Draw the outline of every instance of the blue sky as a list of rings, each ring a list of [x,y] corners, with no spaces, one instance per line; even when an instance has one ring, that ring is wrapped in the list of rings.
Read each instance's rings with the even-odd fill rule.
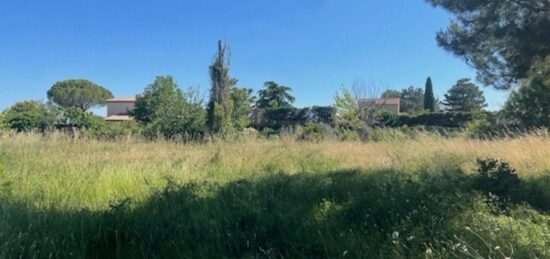
[[[475,77],[475,72],[460,59],[439,48],[435,41],[435,33],[448,25],[451,16],[443,10],[435,9],[422,0],[180,0],[140,1],[136,0],[19,0],[17,1],[0,1],[0,111],[19,100],[33,99],[46,100],[46,91],[58,80],[74,78],[88,79],[111,90],[115,96],[127,96],[139,93],[159,75],[173,75],[181,87],[199,87],[206,97],[209,86],[208,67],[214,57],[217,39],[225,39],[231,47],[231,75],[239,79],[239,86],[260,89],[265,81],[274,81],[292,87],[297,106],[330,105],[337,89],[342,85],[349,86],[357,79],[375,83],[379,89],[399,89],[410,86],[423,87],[427,76],[432,76],[436,95],[442,98],[445,91],[458,79],[465,77]],[[508,93],[484,88],[490,109],[498,109],[504,102]]]

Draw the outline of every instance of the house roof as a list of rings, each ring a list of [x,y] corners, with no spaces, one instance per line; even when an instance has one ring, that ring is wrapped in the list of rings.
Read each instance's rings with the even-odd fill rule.
[[[105,118],[106,121],[129,121],[134,119],[128,115],[112,115]]]
[[[107,103],[120,102],[134,102],[136,101],[136,97],[134,96],[129,96],[131,97],[115,98],[114,98],[106,100]]]
[[[368,103],[373,103],[377,105],[399,105],[400,103],[400,98],[369,98],[371,99],[365,98],[367,99],[360,99],[359,102]]]

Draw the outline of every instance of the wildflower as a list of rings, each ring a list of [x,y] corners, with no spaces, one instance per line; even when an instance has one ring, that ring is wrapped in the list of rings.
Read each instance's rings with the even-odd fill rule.
[[[496,246],[495,249],[496,250],[500,250],[500,246]]]
[[[425,252],[427,255],[432,255],[433,253],[434,252],[430,249],[432,248],[427,248]]]

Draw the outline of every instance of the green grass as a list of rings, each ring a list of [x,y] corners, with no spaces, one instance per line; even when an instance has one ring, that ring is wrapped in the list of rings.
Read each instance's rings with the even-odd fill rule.
[[[184,145],[160,141],[121,140],[110,142],[82,139],[72,139],[59,135],[0,135],[0,202],[0,258],[253,258],[258,257],[281,258],[505,258],[550,258],[550,138],[546,134],[494,141],[483,141],[418,134],[414,139],[398,138],[373,143],[345,142],[306,143],[284,138],[278,140],[244,139],[234,142]],[[505,160],[518,170],[523,193],[512,193],[517,199],[503,207],[488,201],[487,194],[474,188],[476,158],[493,157]]]

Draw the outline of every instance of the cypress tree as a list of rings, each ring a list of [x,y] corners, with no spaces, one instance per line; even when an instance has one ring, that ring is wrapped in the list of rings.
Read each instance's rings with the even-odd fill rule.
[[[425,110],[429,110],[430,112],[434,112],[435,110],[435,97],[433,92],[433,88],[432,81],[430,77],[428,77],[426,82],[424,94],[424,108]]]

